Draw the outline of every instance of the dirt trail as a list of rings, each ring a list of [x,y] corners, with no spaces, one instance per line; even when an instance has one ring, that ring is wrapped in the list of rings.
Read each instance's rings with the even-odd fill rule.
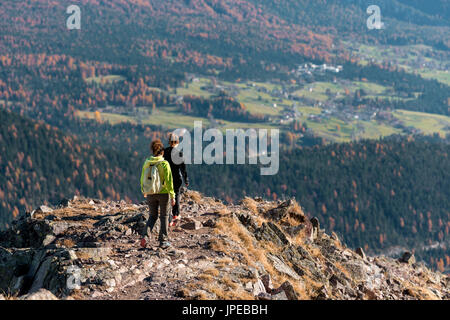
[[[205,208],[203,206],[194,211],[191,205],[184,202],[181,206],[182,217],[175,227],[170,227],[169,235],[172,247],[167,249],[161,249],[157,240],[159,223],[155,227],[146,248],[141,248],[139,243],[141,238],[135,234],[124,237],[118,241],[111,241],[110,244],[114,252],[111,258],[116,264],[139,269],[142,263],[149,260],[154,262],[149,275],[144,280],[126,288],[117,290],[111,293],[107,293],[93,299],[149,300],[184,299],[182,291],[195,281],[196,276],[201,275],[204,270],[214,265],[213,261],[220,255],[209,249],[211,238],[215,237],[211,227],[218,216],[217,210],[223,210],[223,205]],[[196,230],[188,230],[181,227],[186,224],[195,224],[197,221],[200,228]],[[99,295],[94,292],[94,296]]]

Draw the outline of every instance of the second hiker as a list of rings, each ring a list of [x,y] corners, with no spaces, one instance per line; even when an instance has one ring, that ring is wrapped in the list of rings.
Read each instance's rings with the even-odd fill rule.
[[[177,149],[179,142],[179,137],[175,134],[171,133],[169,137],[169,147],[164,150],[165,158],[170,165],[171,170],[173,175],[173,183],[175,195],[175,204],[172,209],[173,223],[180,217],[180,192],[183,180],[187,188],[189,186],[189,182],[183,157],[183,153]]]

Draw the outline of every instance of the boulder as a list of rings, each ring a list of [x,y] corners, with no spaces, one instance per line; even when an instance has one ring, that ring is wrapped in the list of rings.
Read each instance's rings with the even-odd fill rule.
[[[378,300],[379,298],[376,292],[372,290],[367,288],[363,288],[363,291],[365,295],[367,300]]]
[[[273,285],[271,279],[270,274],[266,274],[262,276],[260,280],[262,282],[266,292],[271,293],[273,289]]]
[[[95,299],[103,296],[104,294],[105,293],[96,290],[96,291],[93,292],[91,296],[94,300]]]
[[[41,264],[37,272],[34,277],[34,279],[32,285],[30,289],[30,292],[35,292],[39,290],[39,289],[43,287],[46,276],[51,273],[52,262],[52,258],[48,256]]]
[[[266,291],[264,283],[263,284],[262,280],[259,279],[253,284],[252,293],[254,296],[258,296],[263,293],[266,293]]]
[[[186,230],[197,230],[203,227],[202,223],[200,221],[194,220],[192,220],[188,222],[181,225],[181,229],[182,228]]]
[[[24,272],[22,281],[19,277],[16,281],[16,290],[22,293],[33,293],[39,291],[39,289],[44,288],[49,290],[54,293],[63,294],[67,293],[68,288],[66,287],[68,274],[67,270],[75,254],[71,254],[70,250],[64,249],[42,249],[36,250],[30,249],[32,252],[32,259],[28,260],[27,265],[23,267]]]
[[[48,234],[48,236],[47,234],[42,242],[42,246],[46,247],[47,246],[51,244],[56,238],[54,235]]]
[[[271,300],[289,300],[285,292],[283,290],[271,296]]]
[[[338,248],[337,248],[334,240],[326,235],[325,235],[316,239],[315,244],[319,249],[321,252],[325,257],[333,259]],[[339,252],[338,255],[340,255]]]
[[[59,300],[53,293],[45,289],[42,288],[37,291],[20,297],[19,299],[22,300]]]
[[[55,293],[57,292],[63,294],[68,289],[66,285],[68,276],[67,269],[71,263],[71,255],[67,249],[60,249],[56,250],[39,250],[39,251],[34,258],[29,270],[28,277],[33,280],[30,288],[29,293],[33,293],[42,288],[47,289]]]
[[[286,236],[278,226],[271,222],[268,222],[267,224],[269,228],[273,230],[274,234],[275,233],[282,243],[282,244],[286,245],[290,243]]]
[[[49,223],[52,230],[52,234],[56,236],[64,233],[70,227],[75,227],[78,225],[76,224],[70,224],[66,222],[51,222]]]
[[[147,221],[149,217],[149,216],[148,212],[141,212],[125,220],[123,223],[129,227],[138,234],[142,234],[145,230]]]
[[[312,241],[313,241],[318,238],[319,235],[320,225],[319,221],[317,217],[313,217],[310,221],[312,225],[311,240]]]
[[[44,205],[42,205],[36,209],[36,213],[52,213],[53,211],[54,210],[49,207]]]
[[[303,259],[295,267],[302,271],[301,272],[309,274],[309,275],[314,281],[322,283],[326,281],[326,278],[324,274],[320,271],[320,267],[316,265],[316,263],[315,262],[311,260]],[[301,274],[299,270],[298,272],[296,268],[297,273]]]
[[[281,220],[288,215],[290,209],[294,204],[294,200],[290,199],[286,201],[281,203],[278,207],[271,209],[266,212],[267,217],[276,221],[280,221]]]
[[[255,219],[251,214],[244,212],[242,213],[236,213],[235,215],[238,220],[251,232],[256,232],[257,228],[258,230],[258,225]]]
[[[14,279],[16,280],[12,289],[12,292],[21,292],[21,290],[25,285],[26,281],[26,277],[24,276],[20,276]]]
[[[214,228],[216,225],[216,221],[212,219],[208,219],[207,221],[203,223],[204,228],[205,227]]]
[[[320,229],[320,225],[319,221],[317,217],[312,217],[310,221],[313,227],[313,228]]]
[[[286,246],[284,250],[281,252],[282,256],[285,260],[290,262],[292,264],[293,268],[298,275],[303,276],[304,274],[303,270],[300,268],[298,266],[304,258],[294,246],[290,245],[291,246]]]
[[[301,232],[307,228],[306,224],[299,224],[301,225],[293,226],[283,226],[283,230],[289,235],[292,237],[294,237],[298,235]]]
[[[80,259],[87,260],[91,260],[95,262],[99,262],[108,260],[108,258],[112,251],[112,249],[108,247],[102,247],[98,248],[79,248],[75,250],[75,255]]]
[[[259,261],[255,263],[255,264],[257,268],[258,273],[261,274],[265,274],[266,272],[264,265],[260,262]]]
[[[142,212],[124,220],[123,223],[126,224],[130,224],[145,221],[147,221],[149,217],[149,214],[146,212]]]
[[[268,218],[278,222],[286,217],[290,214],[293,214],[295,219],[299,222],[305,222],[305,217],[302,212],[297,209],[297,205],[295,201],[295,199],[289,199],[289,200],[282,202],[279,203],[278,206],[267,211],[265,215]]]
[[[339,276],[335,274],[334,274],[329,278],[329,282],[332,287],[339,289],[344,289],[344,287],[348,285],[348,283],[344,278]]]
[[[361,249],[360,247],[355,250],[355,251],[362,259],[366,260],[366,256],[362,248]]]
[[[57,207],[62,208],[64,208],[70,206],[70,200],[66,198],[64,198],[60,200],[57,206]]]
[[[339,243],[341,243],[338,235],[334,232],[331,233],[331,238],[335,241]]]
[[[271,222],[267,222],[269,223],[263,223],[261,227],[257,229],[255,233],[255,237],[259,240],[262,240],[274,242],[276,244],[281,245],[279,246],[289,244],[289,241],[285,235],[276,225]]]
[[[249,283],[246,283],[245,287],[244,287],[246,291],[251,292],[253,291],[253,284],[251,282],[247,282]]]
[[[233,275],[239,279],[240,278],[253,278],[253,273],[248,269],[240,266],[236,266],[238,267],[235,267],[231,270],[230,275]]]
[[[414,254],[410,252],[405,252],[399,260],[399,262],[410,264],[414,264],[416,261]]]
[[[27,279],[27,273],[30,265],[33,259],[34,251],[33,249],[7,249],[0,247],[0,292],[10,292],[12,295],[20,293],[23,286]]]
[[[352,261],[344,263],[342,263],[342,265],[347,271],[352,279],[357,282],[364,281],[367,279],[368,275],[368,269],[365,264],[361,261],[355,260],[357,261]]]
[[[271,254],[268,254],[267,256],[269,260],[273,263],[274,268],[279,272],[283,274],[287,275],[296,280],[300,279],[299,275],[290,267],[279,258],[278,257]]]
[[[330,299],[330,295],[326,286],[322,286],[317,292],[316,296],[315,297],[316,300],[328,300]]]
[[[272,295],[271,295],[268,293],[261,293],[257,296],[258,300],[269,301],[267,300],[272,300]]]
[[[288,300],[298,300],[298,296],[294,289],[292,285],[289,281],[285,281],[279,288],[275,289],[272,291],[272,295],[276,295],[282,292],[284,292]]]
[[[13,223],[12,227],[5,232],[0,236],[4,246],[19,248],[26,248],[31,247],[36,248],[41,247],[45,239],[46,244],[50,243],[49,239],[46,239],[48,235],[57,236],[65,232],[71,224],[65,222],[42,219],[38,220],[36,219],[28,218],[18,220]]]
[[[58,220],[58,217],[57,216],[53,214],[50,214],[46,216],[45,215],[44,220],[53,221]]]
[[[300,245],[296,247],[297,252],[299,253],[302,258],[302,259],[313,260],[312,256],[309,253],[309,252]]]

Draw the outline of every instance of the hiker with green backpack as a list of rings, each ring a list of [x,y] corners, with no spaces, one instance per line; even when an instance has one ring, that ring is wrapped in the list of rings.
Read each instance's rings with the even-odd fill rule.
[[[152,157],[147,158],[143,166],[140,180],[142,193],[147,200],[150,212],[148,220],[141,239],[141,246],[145,247],[147,242],[146,238],[149,236],[148,231],[149,227],[151,232],[158,218],[158,209],[160,209],[159,217],[160,221],[160,230],[158,239],[162,248],[167,248],[171,246],[168,237],[169,211],[170,213],[169,200],[172,207],[175,205],[175,196],[171,169],[169,163],[164,158],[164,147],[161,141],[158,139],[151,142]]]

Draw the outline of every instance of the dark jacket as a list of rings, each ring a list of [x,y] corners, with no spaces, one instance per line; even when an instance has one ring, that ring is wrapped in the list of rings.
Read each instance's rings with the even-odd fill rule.
[[[188,184],[188,178],[184,161],[180,164],[174,164],[172,160],[172,153],[173,147],[169,147],[164,150],[164,158],[170,165],[172,173],[173,179],[173,184],[175,189],[177,189],[182,185],[183,181],[187,184]],[[175,148],[175,150],[179,152],[179,156],[183,159],[183,153]]]

